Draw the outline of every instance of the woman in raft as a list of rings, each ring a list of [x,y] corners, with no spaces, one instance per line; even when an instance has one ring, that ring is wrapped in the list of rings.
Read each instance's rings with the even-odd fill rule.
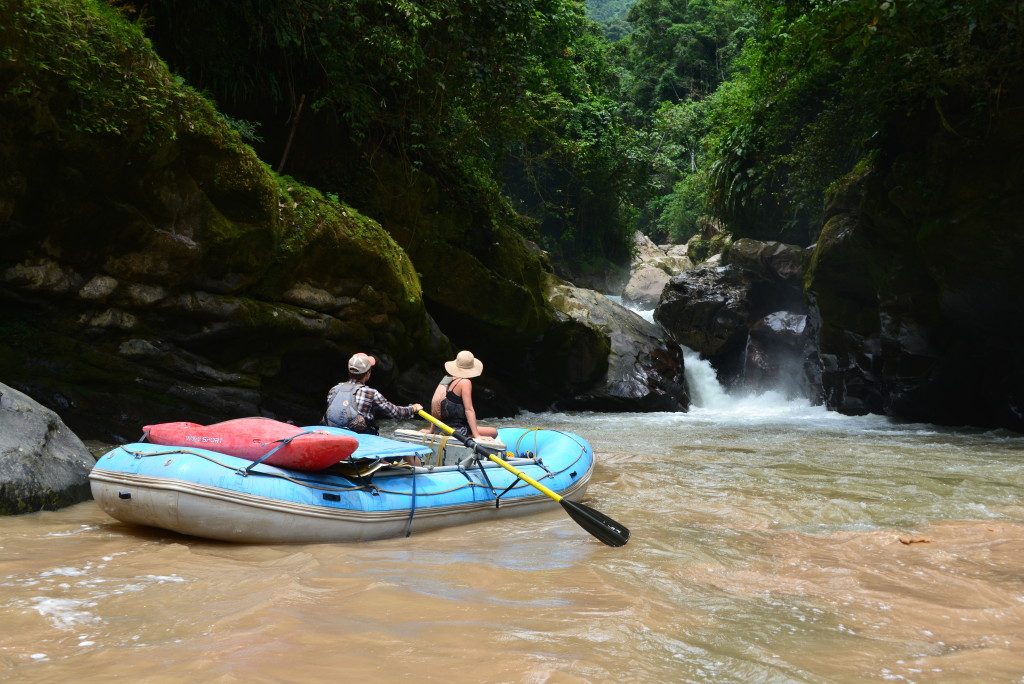
[[[445,369],[448,374],[441,381],[435,390],[431,404],[431,414],[464,436],[480,439],[494,440],[497,436],[497,429],[492,427],[482,427],[477,424],[475,411],[472,400],[473,387],[471,379],[482,374],[483,363],[469,351],[459,351],[455,359],[445,363]],[[427,432],[434,432],[432,427]]]

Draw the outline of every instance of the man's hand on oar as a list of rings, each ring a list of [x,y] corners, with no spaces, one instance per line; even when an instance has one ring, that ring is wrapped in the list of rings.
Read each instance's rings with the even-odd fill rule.
[[[617,547],[624,545],[629,540],[630,532],[626,527],[599,512],[584,505],[567,499],[533,479],[520,470],[510,465],[503,460],[475,442],[472,438],[465,437],[421,409],[417,414],[436,426],[444,432],[453,436],[466,446],[478,454],[486,457],[561,504],[570,517],[591,534],[606,545]]]

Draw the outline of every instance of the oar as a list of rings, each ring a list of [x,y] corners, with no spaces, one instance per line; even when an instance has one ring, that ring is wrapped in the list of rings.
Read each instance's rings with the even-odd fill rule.
[[[572,519],[591,534],[606,545],[617,547],[624,545],[629,540],[630,532],[626,527],[599,512],[584,505],[567,499],[536,481],[524,473],[488,451],[471,438],[465,437],[421,409],[418,414],[445,432],[453,436],[468,448],[480,455],[485,456],[559,503]]]

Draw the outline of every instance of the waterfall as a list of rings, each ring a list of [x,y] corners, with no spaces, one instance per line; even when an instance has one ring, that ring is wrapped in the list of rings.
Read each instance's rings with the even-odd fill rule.
[[[682,346],[685,368],[685,377],[693,406],[700,408],[724,408],[735,402],[719,382],[715,371],[709,361],[700,358],[699,354],[690,348]]]
[[[686,381],[692,403],[695,407],[704,408],[722,408],[730,405],[733,401],[719,382],[716,372],[708,361],[700,358],[699,354],[693,350],[681,345],[683,351]],[[653,318],[654,309],[639,309],[623,303],[621,297],[608,295],[608,298],[642,317],[646,320],[657,325]]]
[[[803,394],[784,387],[782,391],[754,391],[735,396],[728,393],[718,380],[717,374],[709,361],[701,358],[697,352],[687,347],[680,345],[683,352],[686,382],[693,408],[732,411],[745,411],[784,408],[808,407],[808,401]],[[610,299],[652,323],[658,324],[653,320],[654,309],[638,309],[630,305],[624,304],[618,296],[606,295]]]

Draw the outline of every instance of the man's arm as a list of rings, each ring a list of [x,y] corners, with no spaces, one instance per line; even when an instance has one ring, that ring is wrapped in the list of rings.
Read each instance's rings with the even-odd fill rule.
[[[379,411],[392,418],[409,418],[414,416],[422,408],[421,404],[415,403],[408,406],[397,406],[389,401],[378,391],[368,387],[373,405]]]

